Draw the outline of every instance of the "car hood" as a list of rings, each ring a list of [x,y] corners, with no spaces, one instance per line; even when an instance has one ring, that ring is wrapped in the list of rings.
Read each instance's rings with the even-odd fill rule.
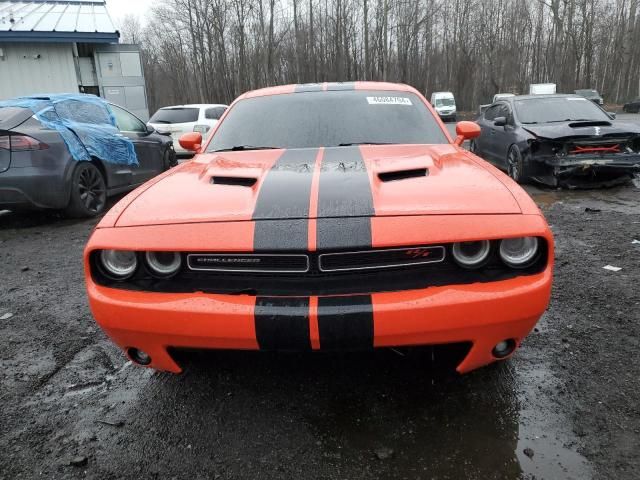
[[[243,151],[199,155],[192,161],[182,164],[167,175],[142,187],[119,215],[115,226],[128,226],[183,223],[284,219],[457,214],[508,214],[521,213],[520,206],[503,180],[510,181],[486,163],[453,145],[383,145],[311,149]]]
[[[545,139],[558,140],[569,137],[591,137],[622,136],[635,135],[640,134],[640,126],[623,122],[609,121],[583,121],[579,122],[568,122],[537,125],[523,125],[524,129],[536,137]]]

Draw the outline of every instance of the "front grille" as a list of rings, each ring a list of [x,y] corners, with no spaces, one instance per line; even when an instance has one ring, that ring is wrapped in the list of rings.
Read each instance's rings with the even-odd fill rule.
[[[261,273],[306,273],[309,269],[309,256],[302,254],[291,255],[283,254],[209,254],[197,253],[187,255],[187,265],[190,270],[201,271],[234,272]]]
[[[319,270],[323,272],[332,272],[389,268],[419,265],[424,264],[442,262],[445,257],[445,248],[441,246],[431,246],[429,247],[416,247],[400,249],[371,250],[367,251],[330,253],[319,255]]]
[[[104,276],[101,272],[97,252],[91,254],[92,275],[96,283],[113,288],[141,291],[183,293],[198,292],[222,294],[268,296],[311,296],[363,294],[420,289],[436,286],[492,282],[539,273],[545,268],[547,260],[547,248],[545,240],[541,239],[541,247],[537,261],[526,268],[517,270],[507,267],[499,258],[497,251],[497,242],[492,242],[492,253],[486,265],[476,270],[468,270],[460,267],[453,261],[450,253],[451,245],[437,245],[375,250],[360,252],[329,252],[301,254],[284,254],[184,253],[184,267],[172,278],[155,278],[147,269],[141,255],[140,260],[141,266],[134,276],[124,281],[115,281]],[[268,268],[279,268],[280,272],[256,270],[254,262],[232,261],[223,261],[220,268],[211,259],[226,257],[231,259],[260,258]]]

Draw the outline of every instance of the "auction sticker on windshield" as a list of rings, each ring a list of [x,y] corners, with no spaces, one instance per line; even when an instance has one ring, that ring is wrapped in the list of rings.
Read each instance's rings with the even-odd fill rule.
[[[400,105],[406,105],[410,106],[413,104],[409,98],[393,96],[368,96],[366,101],[370,104]]]

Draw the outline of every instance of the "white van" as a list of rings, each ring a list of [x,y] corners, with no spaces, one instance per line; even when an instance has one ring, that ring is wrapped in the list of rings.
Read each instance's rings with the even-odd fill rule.
[[[454,95],[450,92],[436,92],[432,93],[430,102],[440,117],[444,121],[449,120],[456,121],[456,107]]]

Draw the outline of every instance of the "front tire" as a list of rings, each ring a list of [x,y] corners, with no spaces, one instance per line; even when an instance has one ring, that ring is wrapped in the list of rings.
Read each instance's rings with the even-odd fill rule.
[[[528,170],[528,166],[526,160],[516,145],[512,145],[509,150],[507,157],[507,173],[512,179],[518,183],[525,183],[529,181]]]
[[[74,218],[89,217],[94,217],[101,214],[105,210],[107,197],[106,192],[106,182],[100,170],[93,164],[89,162],[80,162],[75,167],[71,181],[71,191],[69,203],[65,210],[66,215]]]
[[[165,149],[163,156],[163,167],[165,171],[173,167],[177,166],[178,162],[177,161],[177,156],[175,150],[170,146]]]

